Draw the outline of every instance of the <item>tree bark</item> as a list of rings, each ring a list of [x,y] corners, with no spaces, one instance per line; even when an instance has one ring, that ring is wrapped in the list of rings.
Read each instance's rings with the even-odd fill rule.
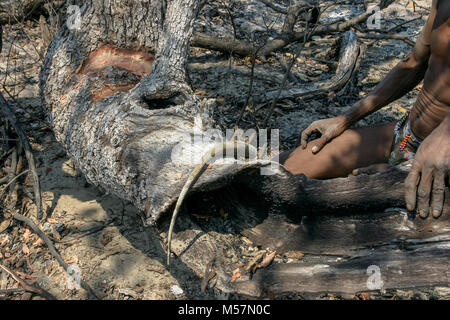
[[[40,77],[45,109],[57,139],[91,183],[132,203],[143,212],[147,224],[156,225],[164,239],[164,219],[160,218],[172,208],[195,162],[184,161],[191,156],[201,156],[211,148],[211,140],[191,142],[196,135],[210,137],[215,135],[207,130],[214,126],[209,113],[212,101],[199,101],[186,82],[186,63],[193,22],[200,5],[200,0],[174,0],[169,2],[152,0],[118,1],[90,0],[76,2],[80,6],[79,29],[64,24],[49,46]],[[329,253],[341,249],[360,258],[352,262],[305,265],[276,265],[234,283],[230,282],[231,272],[237,267],[223,252],[233,251],[237,246],[230,245],[230,235],[199,227],[188,214],[181,214],[175,229],[173,250],[200,277],[211,258],[217,259],[217,288],[226,292],[262,297],[294,291],[316,292],[342,288],[346,293],[364,288],[365,263],[377,263],[386,274],[391,263],[406,268],[411,260],[412,270],[396,280],[385,280],[388,287],[403,287],[442,283],[442,270],[447,268],[448,248],[420,248],[412,255],[406,252],[383,259],[385,251],[369,255],[366,246],[375,245],[368,235],[376,233],[377,246],[390,246],[403,236],[427,240],[429,233],[417,229],[421,223],[405,224],[408,230],[399,229],[389,216],[376,215],[374,224],[369,214],[392,206],[403,207],[403,182],[409,169],[405,165],[374,175],[319,181],[293,175],[281,166],[274,166],[270,160],[261,159],[242,164],[214,165],[199,178],[186,202],[192,202],[207,193],[219,195],[230,186],[244,186],[247,192],[233,192],[233,201],[226,201],[231,212],[235,210],[233,222],[239,233],[245,234],[256,243],[279,250],[308,250],[313,253]],[[362,212],[349,225],[344,218],[338,223],[334,220],[322,220],[322,214],[332,215]],[[428,279],[415,273],[421,259],[429,259],[425,269],[435,273]],[[277,223],[261,222],[269,215],[278,217],[286,213],[292,222]],[[439,224],[439,237],[448,237],[448,224]],[[447,189],[444,216],[448,216],[450,196]],[[260,168],[271,169],[273,175],[260,175]],[[316,244],[323,234],[328,246]],[[341,287],[341,281],[356,283]],[[356,44],[348,51],[357,54]],[[302,225],[293,222],[302,218]]]

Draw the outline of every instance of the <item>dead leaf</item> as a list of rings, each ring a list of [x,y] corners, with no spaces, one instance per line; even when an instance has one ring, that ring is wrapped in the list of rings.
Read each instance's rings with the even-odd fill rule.
[[[36,254],[46,251],[42,248],[39,248],[36,250]]]
[[[261,264],[259,264],[259,268],[264,268],[268,266],[273,260],[276,254],[276,251],[273,252],[265,257]]]
[[[238,277],[241,281],[242,277],[240,271],[240,269],[238,268],[234,270],[233,273],[232,277],[231,282],[234,282]]]
[[[204,276],[202,280],[201,287],[201,292],[204,293],[209,282],[216,274],[216,272],[214,268],[214,265],[215,259],[212,259],[208,264],[206,268]]]
[[[52,224],[51,228],[52,234],[55,239],[60,240],[61,240],[61,236],[60,235],[57,231],[55,227]]]
[[[371,300],[370,297],[370,295],[366,292],[362,292],[360,295],[363,300]]]
[[[29,229],[25,229],[23,236],[23,237],[26,243],[29,240],[32,234],[30,230]]]
[[[193,216],[198,219],[204,219],[208,220],[212,217],[211,216],[201,215],[193,213],[192,212],[192,216]]]
[[[183,175],[184,174],[180,172],[179,174],[178,172],[177,178],[180,179],[181,179]]]
[[[33,244],[33,246],[40,246],[45,244],[45,242],[40,238],[38,238]]]
[[[164,267],[157,265],[150,265],[152,266],[147,266],[146,269],[147,271],[156,272],[160,274],[164,274],[166,270]]]
[[[75,256],[70,260],[65,261],[66,263],[70,265],[71,264],[77,264],[79,259],[77,258],[79,257]]]
[[[241,240],[247,244],[248,245],[253,245],[253,242],[249,240],[249,239],[245,237],[241,237]]]
[[[251,260],[251,261],[245,268],[246,271],[248,271],[254,267],[263,257],[265,253],[265,251],[262,251],[258,253],[255,258]]]
[[[22,246],[22,250],[25,254],[25,255],[29,256],[31,254],[30,250],[26,244],[24,243]]]
[[[336,93],[334,91],[330,91],[328,94],[328,100],[331,100],[336,98]]]
[[[9,218],[8,220],[4,220],[4,221],[0,223],[0,233],[1,233],[7,229],[10,225],[11,224],[11,220]]]
[[[405,113],[408,111],[404,108],[400,106],[399,105],[398,109],[400,112]]]
[[[47,218],[47,221],[53,224],[57,224],[58,222],[58,221],[52,218]]]

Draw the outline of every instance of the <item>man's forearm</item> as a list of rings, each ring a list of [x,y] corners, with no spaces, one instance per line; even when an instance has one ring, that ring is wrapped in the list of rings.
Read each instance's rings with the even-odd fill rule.
[[[406,94],[408,92],[412,90],[415,86],[421,82],[424,77],[427,67],[427,63],[420,63],[411,57],[406,61],[400,62],[395,68],[391,70],[385,78],[378,84],[376,88],[363,99],[359,101],[349,110],[344,115],[344,116],[349,126],[355,123],[361,119],[385,106]]]

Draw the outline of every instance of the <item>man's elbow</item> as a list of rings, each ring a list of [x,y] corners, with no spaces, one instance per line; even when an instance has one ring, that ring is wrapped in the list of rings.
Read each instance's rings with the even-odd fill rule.
[[[429,57],[422,56],[418,57],[413,53],[409,56],[409,57],[401,62],[399,66],[402,69],[410,71],[412,73],[424,75],[428,67],[428,63]]]
[[[414,48],[414,49],[408,60],[408,61],[412,68],[420,69],[424,69],[426,70],[428,66],[428,62],[430,58],[431,54],[430,46],[428,45],[419,45],[422,43],[418,43]],[[420,38],[418,41],[421,42]]]

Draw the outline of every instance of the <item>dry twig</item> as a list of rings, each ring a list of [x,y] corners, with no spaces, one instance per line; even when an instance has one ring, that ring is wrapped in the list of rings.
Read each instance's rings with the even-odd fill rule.
[[[29,284],[24,280],[18,277],[18,275],[16,274],[11,270],[5,266],[1,264],[0,265],[0,269],[2,269],[7,273],[17,282],[22,286],[24,290],[35,293],[42,296],[48,300],[56,300],[56,298],[51,294],[45,290],[41,288],[36,287]]]
[[[69,266],[62,258],[54,246],[52,242],[40,228],[30,219],[20,214],[17,213],[13,215],[13,218],[24,223],[30,227],[46,244],[50,252],[69,275],[70,275],[68,271]],[[87,283],[80,279],[80,286],[87,292],[91,299],[99,300],[97,296]]]

